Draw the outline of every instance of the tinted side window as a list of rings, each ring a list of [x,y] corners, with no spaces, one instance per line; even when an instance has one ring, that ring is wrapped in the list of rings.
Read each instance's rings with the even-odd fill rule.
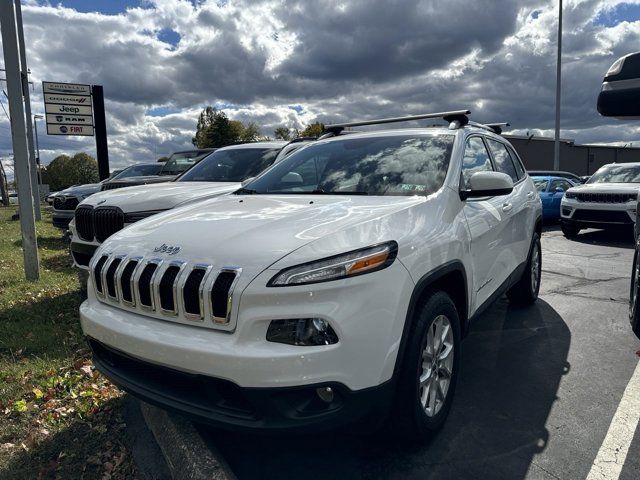
[[[521,160],[517,154],[514,149],[509,146],[507,146],[507,150],[508,150],[512,159],[517,172],[520,179],[524,178],[526,174],[525,169],[521,161]]]
[[[492,171],[493,167],[491,163],[490,158],[483,141],[480,137],[470,137],[467,141],[464,154],[462,169],[463,179],[465,183],[465,188],[470,189],[469,180],[474,173],[482,171]]]
[[[500,142],[488,138],[487,142],[493,155],[497,170],[510,176],[515,184],[518,180],[518,175],[510,155],[506,148],[506,146]]]

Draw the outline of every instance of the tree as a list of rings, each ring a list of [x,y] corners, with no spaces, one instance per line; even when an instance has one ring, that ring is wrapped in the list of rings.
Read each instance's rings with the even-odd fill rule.
[[[165,162],[169,160],[169,157],[165,156],[160,157],[157,161],[158,162]]]
[[[84,152],[80,152],[71,157],[63,154],[56,157],[52,161],[42,172],[43,183],[48,184],[52,191],[58,191],[73,185],[80,184],[94,183],[98,181],[98,166],[96,160]]]
[[[195,136],[192,139],[192,144],[198,148],[217,148],[241,142],[250,142],[262,139],[257,125],[252,122],[245,124],[238,120],[230,120],[224,112],[218,110],[214,107],[208,106],[201,113],[197,123]]]
[[[281,126],[282,127],[277,127],[274,131],[274,135],[275,139],[285,140],[286,141],[290,141],[291,139],[291,133],[289,129],[287,127]]]
[[[307,127],[299,133],[299,136],[304,137],[314,137],[316,138],[320,136],[324,133],[324,124],[318,122],[314,122],[314,123],[307,125]]]

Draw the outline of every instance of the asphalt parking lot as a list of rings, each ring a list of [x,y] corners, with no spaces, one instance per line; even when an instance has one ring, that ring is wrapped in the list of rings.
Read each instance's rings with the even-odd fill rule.
[[[512,308],[505,298],[499,301],[476,322],[463,345],[462,371],[450,417],[440,434],[428,445],[413,449],[395,442],[385,433],[363,436],[343,432],[305,437],[275,437],[228,433],[200,427],[207,441],[221,453],[239,479],[288,478],[333,479],[337,478],[468,479],[559,479],[614,478],[633,480],[640,478],[640,430],[635,432],[624,461],[607,463],[606,449],[612,445],[616,457],[626,449],[617,436],[607,433],[639,360],[640,343],[631,332],[627,318],[629,281],[633,252],[632,234],[611,234],[599,231],[586,231],[573,241],[565,239],[557,227],[547,227],[543,237],[543,280],[540,299],[533,307],[522,309]],[[591,469],[596,458],[602,470]],[[608,477],[592,476],[604,472]]]

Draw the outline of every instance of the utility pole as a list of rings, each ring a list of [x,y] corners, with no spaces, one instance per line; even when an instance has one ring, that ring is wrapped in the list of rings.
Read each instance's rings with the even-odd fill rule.
[[[16,20],[21,64],[23,91],[27,129],[27,138],[29,153],[30,174],[35,217],[36,220],[41,220],[40,197],[40,193],[36,160],[34,150],[33,133],[31,120],[32,116],[31,111],[29,85],[28,73],[29,73],[27,64],[21,10],[21,0],[15,0]]]
[[[558,171],[560,168],[560,119],[561,97],[561,71],[562,39],[562,17],[563,9],[562,0],[559,0],[558,34],[557,41],[557,59],[556,92],[555,119],[554,157],[554,170]]]
[[[18,197],[25,273],[27,280],[34,281],[39,279],[39,265],[35,224],[33,198],[31,190],[31,180],[25,120],[26,120],[23,99],[23,85],[20,60],[18,36],[16,26],[16,14],[14,1],[0,1],[0,26],[6,73],[6,78],[10,113],[15,175],[18,188]]]
[[[97,160],[100,180],[104,180],[109,177],[109,163],[106,124],[104,102],[103,86],[98,85],[93,85],[91,89],[93,105],[96,145]]]

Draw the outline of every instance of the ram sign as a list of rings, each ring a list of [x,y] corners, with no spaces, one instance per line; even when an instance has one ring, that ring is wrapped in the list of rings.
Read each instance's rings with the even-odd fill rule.
[[[69,135],[90,136],[94,135],[93,109],[90,85],[49,82],[43,82],[43,86],[47,131],[48,135]]]

